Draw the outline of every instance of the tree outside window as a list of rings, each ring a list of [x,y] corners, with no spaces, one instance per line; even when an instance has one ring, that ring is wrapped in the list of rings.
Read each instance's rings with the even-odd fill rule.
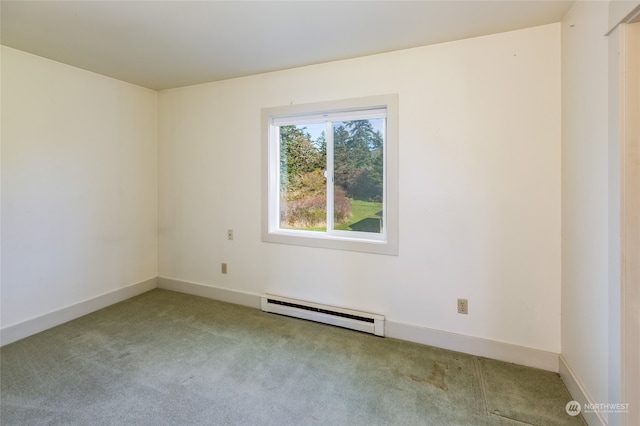
[[[397,97],[392,95],[368,99],[345,102],[353,108],[340,108],[344,103],[338,101],[334,110],[323,104],[315,111],[313,105],[274,108],[262,110],[266,136],[265,159],[267,166],[263,237],[265,241],[397,254]]]

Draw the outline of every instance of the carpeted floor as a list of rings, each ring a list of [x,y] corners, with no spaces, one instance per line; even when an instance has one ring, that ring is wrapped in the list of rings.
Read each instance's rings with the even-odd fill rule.
[[[5,425],[410,425],[584,425],[583,418],[567,416],[564,405],[572,399],[557,374],[388,338],[382,338],[330,326],[264,313],[258,310],[164,290],[154,290],[134,298],[6,346],[0,349],[0,424]]]

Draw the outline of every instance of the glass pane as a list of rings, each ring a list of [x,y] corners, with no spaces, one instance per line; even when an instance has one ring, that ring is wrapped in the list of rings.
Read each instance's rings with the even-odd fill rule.
[[[326,132],[326,123],[316,124],[280,126],[280,228],[287,229],[318,231],[326,231]]]
[[[342,230],[375,233],[381,233],[383,229],[384,163],[384,118],[375,119],[334,122],[334,226],[336,230]]]

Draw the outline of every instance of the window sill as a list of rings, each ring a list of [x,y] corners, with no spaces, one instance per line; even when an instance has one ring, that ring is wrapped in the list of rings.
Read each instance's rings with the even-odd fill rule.
[[[330,235],[319,233],[315,236],[313,232],[287,231],[264,233],[262,237],[262,242],[284,244],[300,246],[361,252],[368,253],[398,256],[398,246],[397,241],[388,241],[378,240]]]

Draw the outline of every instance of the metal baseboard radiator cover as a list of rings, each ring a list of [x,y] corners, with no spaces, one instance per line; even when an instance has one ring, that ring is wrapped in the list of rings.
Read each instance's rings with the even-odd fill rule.
[[[262,311],[284,315],[332,325],[347,328],[380,336],[384,336],[384,325],[385,317],[381,315],[329,306],[272,295],[267,295],[261,296],[261,307]]]

